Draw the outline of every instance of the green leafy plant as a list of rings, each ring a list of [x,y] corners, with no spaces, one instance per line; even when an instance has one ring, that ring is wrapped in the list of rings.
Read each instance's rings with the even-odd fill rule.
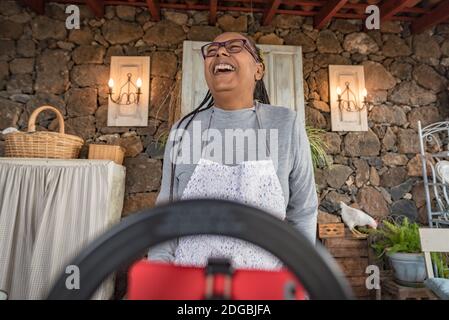
[[[399,252],[406,253],[421,253],[421,247],[419,233],[419,225],[416,223],[410,223],[408,218],[404,217],[401,221],[394,221],[390,222],[384,219],[377,229],[369,232],[374,236],[374,242],[372,246],[380,258],[386,253],[395,253]]]
[[[449,253],[441,253],[433,252],[432,251],[431,256],[433,262],[436,266],[436,272],[439,273],[435,275],[436,277],[449,278]]]
[[[315,128],[310,126],[306,126],[306,133],[308,137],[309,141],[312,159],[313,164],[314,168],[323,167],[329,167],[329,161],[326,154],[326,148],[328,147],[322,138],[323,135],[326,131],[322,129]]]
[[[169,133],[166,129],[159,134],[157,135],[156,140],[157,148],[160,150],[164,149],[167,142],[168,141]]]

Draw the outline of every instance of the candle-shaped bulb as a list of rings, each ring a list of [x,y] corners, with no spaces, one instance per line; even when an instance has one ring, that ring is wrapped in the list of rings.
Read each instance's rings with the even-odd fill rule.
[[[341,88],[339,87],[337,87],[336,90],[337,95],[339,95],[340,96],[342,92]]]
[[[110,78],[108,82],[108,86],[112,89],[114,85],[114,82],[112,78]]]
[[[136,85],[139,89],[142,85],[142,81],[141,78],[138,78],[136,82]]]
[[[362,95],[364,98],[367,97],[368,94],[366,88],[363,88],[362,93]]]

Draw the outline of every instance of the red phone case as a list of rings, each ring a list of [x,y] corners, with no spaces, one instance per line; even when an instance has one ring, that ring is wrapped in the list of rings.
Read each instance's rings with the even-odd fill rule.
[[[127,299],[134,300],[199,300],[205,298],[206,290],[206,275],[205,268],[180,266],[158,262],[151,262],[147,260],[142,260],[135,263],[130,269],[128,275],[128,286]],[[235,269],[232,275],[231,282],[231,300],[276,300],[291,299],[304,300],[307,296],[305,291],[294,275],[287,270],[273,271],[242,269]],[[223,293],[225,285],[225,275],[216,273],[213,277],[213,292],[218,296]]]

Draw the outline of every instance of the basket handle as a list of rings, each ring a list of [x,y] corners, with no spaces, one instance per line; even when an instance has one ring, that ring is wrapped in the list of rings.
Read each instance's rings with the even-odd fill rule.
[[[53,111],[56,115],[58,120],[59,128],[59,133],[63,134],[65,133],[65,129],[64,120],[62,115],[60,111],[56,108],[48,105],[44,105],[34,110],[30,116],[28,124],[28,132],[32,132],[36,131],[36,125],[35,123],[38,116],[42,111],[49,110]]]

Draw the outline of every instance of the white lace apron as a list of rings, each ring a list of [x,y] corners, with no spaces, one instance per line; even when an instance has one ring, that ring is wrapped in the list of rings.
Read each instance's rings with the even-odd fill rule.
[[[286,210],[282,188],[272,160],[246,161],[234,166],[224,165],[201,157],[180,199],[201,199],[208,198],[229,200],[257,207],[282,220],[285,219]],[[174,263],[179,265],[200,266],[206,266],[208,257],[226,257],[230,259],[234,268],[241,268],[271,270],[278,270],[283,264],[272,254],[253,244],[245,241],[229,237],[210,235],[197,235],[180,238],[178,246],[176,250]],[[259,128],[261,127],[256,104],[255,110]]]

